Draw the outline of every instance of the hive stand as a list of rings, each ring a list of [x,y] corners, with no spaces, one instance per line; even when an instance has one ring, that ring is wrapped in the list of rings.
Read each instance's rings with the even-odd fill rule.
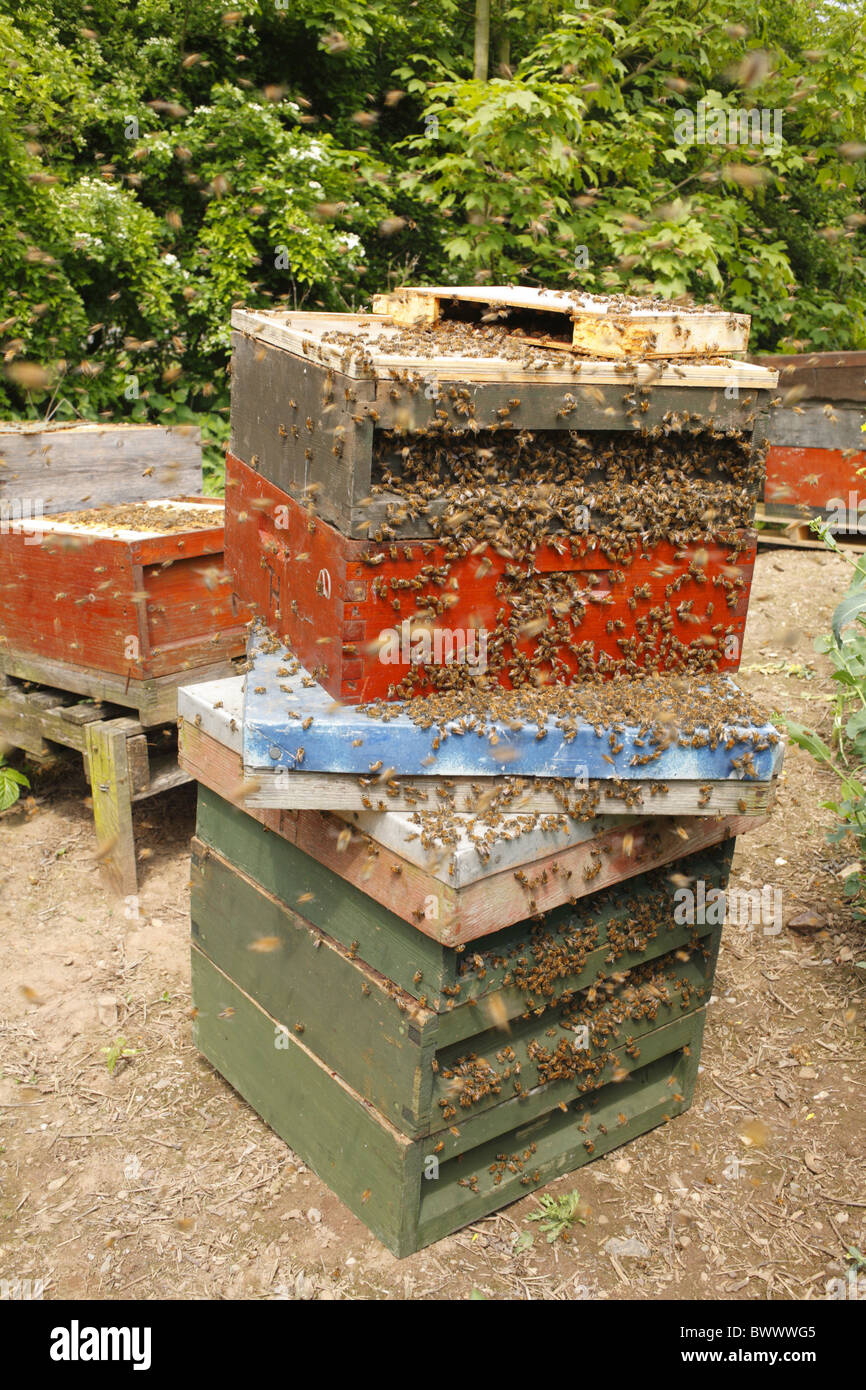
[[[0,740],[25,750],[36,759],[49,759],[59,746],[80,752],[90,782],[96,838],[102,853],[101,864],[113,888],[125,897],[137,893],[137,874],[132,805],[191,779],[179,766],[173,751],[154,754],[147,739],[168,729],[145,731],[144,726],[120,707],[81,699],[71,692],[42,686],[35,687],[0,672]]]

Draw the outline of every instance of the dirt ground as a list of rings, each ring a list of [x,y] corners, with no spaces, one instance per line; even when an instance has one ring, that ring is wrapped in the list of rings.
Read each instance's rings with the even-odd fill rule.
[[[186,786],[138,808],[137,835],[142,855],[139,908],[112,900],[101,884],[81,764],[34,776],[32,797],[0,822],[0,1279],[42,1279],[46,1298],[323,1299],[826,1298],[828,1282],[845,1273],[847,1246],[866,1250],[866,998],[864,931],[846,906],[839,872],[857,858],[852,843],[829,847],[823,835],[833,818],[819,803],[834,791],[833,780],[797,749],[788,749],[778,804],[769,823],[738,841],[731,887],[782,889],[785,929],[775,937],[745,926],[726,927],[695,1100],[687,1114],[544,1189],[557,1194],[580,1191],[586,1219],[567,1243],[548,1244],[527,1217],[537,1206],[533,1195],[410,1258],[397,1261],[203,1060],[191,1044],[188,931],[188,843],[194,826],[194,790]],[[758,558],[740,680],[769,710],[782,710],[827,734],[833,693],[826,661],[812,651],[849,579],[846,563],[822,552],[767,549]],[[109,1074],[106,1051],[121,1038],[132,1053]],[[810,909],[818,927],[806,936],[786,925]]]

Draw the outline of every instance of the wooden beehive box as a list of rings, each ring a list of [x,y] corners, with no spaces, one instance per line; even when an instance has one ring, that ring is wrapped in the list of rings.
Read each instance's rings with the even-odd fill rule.
[[[759,363],[779,371],[778,403],[771,411],[765,426],[768,438],[764,500],[767,519],[823,517],[835,521],[837,530],[866,530],[863,520],[864,482],[861,471],[866,465],[866,438],[861,428],[866,410],[866,352],[830,352],[762,357]]]
[[[481,556],[471,547],[440,541],[369,543],[346,537],[230,454],[227,458],[226,559],[239,591],[333,696],[346,704],[425,693],[435,681],[436,636],[459,656],[457,642],[477,660],[483,635],[486,668],[508,687],[525,680],[530,669],[543,679],[561,681],[662,670],[678,674],[738,669],[756,550],[755,532],[736,527],[723,528],[710,540],[603,541],[593,533],[552,537],[519,562],[491,545]],[[431,631],[429,662],[417,644],[426,626]]]
[[[223,563],[223,502],[199,497],[148,501],[122,506],[90,507],[84,511],[8,522],[0,547],[0,664],[6,673],[138,706],[149,723],[174,717],[177,684],[196,672],[218,674],[244,649],[247,608],[237,597]]]
[[[429,802],[405,812],[274,810],[247,804],[238,810],[244,790],[242,748],[242,677],[233,677],[184,688],[178,692],[181,766],[200,786],[198,834],[270,891],[292,903],[288,875],[302,879],[313,895],[305,915],[334,934],[351,931],[344,944],[360,939],[362,954],[407,988],[423,954],[428,983],[454,983],[444,971],[446,955],[421,936],[448,948],[475,941],[539,911],[546,912],[763,824],[762,814],[702,815],[662,816],[650,804],[647,814],[599,814],[581,821],[562,814],[442,815],[441,824]],[[412,933],[388,930],[394,954],[380,961],[374,952],[381,922],[396,917],[412,927]],[[336,925],[337,902],[329,886],[336,887],[347,912],[344,928]],[[258,821],[269,833],[259,834]]]
[[[192,970],[196,1042],[207,1058],[395,1254],[405,1255],[679,1113],[690,1103],[720,932],[719,927],[678,925],[673,918],[673,887],[667,871],[656,871],[475,941],[472,955],[427,938],[334,873],[215,796],[202,794],[192,866]],[[677,864],[708,891],[726,882],[733,842],[729,840]]]
[[[338,315],[234,310],[233,328],[231,453],[296,499],[312,500],[318,513],[348,537],[370,538],[385,522],[396,536],[429,535],[423,519],[411,514],[396,522],[392,514],[401,512],[401,496],[372,491],[386,467],[394,467],[401,444],[427,438],[445,442],[474,438],[479,444],[542,431],[561,439],[568,431],[628,435],[642,432],[736,431],[749,440],[768,404],[776,373],[719,355],[701,360],[684,357],[670,361],[582,359],[564,345],[560,350],[534,346],[521,339],[485,344],[486,329],[467,326],[452,340],[406,341],[407,330],[383,315]]]
[[[563,348],[588,357],[633,358],[702,357],[744,353],[748,345],[750,317],[710,307],[677,305],[661,300],[642,300],[627,296],[598,296],[582,293],[514,286],[429,287],[407,287],[373,297],[373,313],[385,316],[399,326],[429,325],[446,322],[493,323],[519,329],[527,344]]]

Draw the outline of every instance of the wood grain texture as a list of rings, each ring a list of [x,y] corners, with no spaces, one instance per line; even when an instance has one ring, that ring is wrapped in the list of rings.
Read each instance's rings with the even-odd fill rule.
[[[603,812],[680,816],[761,815],[768,813],[775,797],[775,781],[711,781],[685,780],[664,784],[650,779],[630,779],[627,795],[611,786],[604,790],[599,810]],[[258,769],[248,777],[248,791],[243,805],[254,808],[362,810],[370,799],[353,774],[298,772],[285,776]],[[382,810],[424,810],[449,804],[455,811],[471,813],[477,806],[478,774],[464,777],[427,778],[419,788],[418,779],[394,777],[387,799],[382,798]],[[508,802],[508,812],[561,812],[570,793],[561,787],[546,788],[542,781],[535,785],[527,778],[519,794]],[[509,791],[508,779],[491,777],[485,781],[485,789],[497,794]],[[705,802],[703,789],[708,784],[712,791],[712,804]]]
[[[779,448],[797,448],[863,451],[864,435],[860,428],[864,417],[862,406],[808,404],[788,408],[781,406],[771,411],[767,420],[767,434],[770,445]]]
[[[110,503],[127,503],[201,492],[201,442],[198,430],[186,426],[171,428],[156,425],[18,424],[4,422],[0,427],[0,503],[23,498],[38,501],[42,513],[49,514]]]
[[[285,1036],[279,1023],[194,947],[191,955],[196,1044],[210,1062],[378,1238],[400,1258],[480,1218],[682,1112],[690,1105],[704,1022],[703,1009],[657,1030],[643,1040],[639,1066],[623,1058],[628,1080],[603,1086],[584,1120],[585,1100],[535,1118],[527,1136],[519,1101],[512,1101],[459,1127],[457,1136],[445,1130],[440,1155],[432,1154],[429,1138],[408,1140],[338,1076],[326,1068],[293,1032],[282,1049],[273,1044]],[[528,1158],[496,1184],[488,1169],[500,1152]],[[459,1184],[477,1172],[477,1192]],[[526,1152],[531,1139],[536,1152]]]
[[[248,610],[238,598],[222,565],[223,529],[219,527],[166,534],[107,533],[45,519],[38,539],[30,531],[30,523],[10,522],[0,548],[0,658],[10,672],[23,674],[32,663],[46,671],[58,663],[81,668],[123,685],[168,679],[177,684],[191,669],[223,667],[243,653]],[[117,698],[118,683],[103,692],[61,681],[68,688]]]

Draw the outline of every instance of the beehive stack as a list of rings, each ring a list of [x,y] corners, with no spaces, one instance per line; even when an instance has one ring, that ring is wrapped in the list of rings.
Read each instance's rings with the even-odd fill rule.
[[[241,596],[260,610],[246,682],[202,686],[181,695],[182,761],[202,785],[193,876],[193,969],[198,1045],[225,1076],[397,1254],[406,1254],[682,1111],[691,1099],[720,930],[717,922],[676,922],[676,883],[724,884],[736,833],[764,818],[779,765],[778,737],[723,679],[737,665],[755,546],[749,525],[762,474],[750,437],[774,376],[717,355],[746,345],[736,318],[619,301],[608,304],[507,291],[425,291],[377,304],[379,316],[237,314],[225,550]],[[487,665],[437,660],[435,635],[441,628],[487,640]]]

